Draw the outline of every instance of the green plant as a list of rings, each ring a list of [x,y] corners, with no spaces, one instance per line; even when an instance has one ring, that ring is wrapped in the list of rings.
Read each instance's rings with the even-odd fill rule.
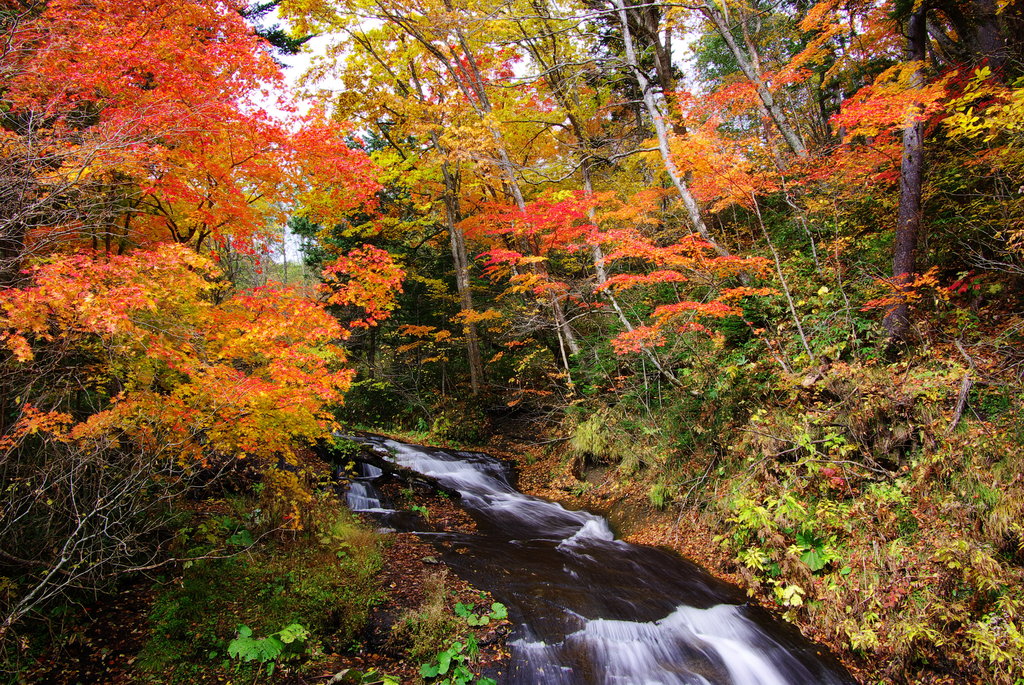
[[[796,543],[792,549],[799,554],[799,558],[813,572],[818,572],[822,570],[830,563],[839,558],[833,547],[828,541],[812,531],[805,529],[795,535]]]
[[[568,445],[570,454],[596,463],[617,464],[621,474],[628,476],[646,467],[663,462],[667,453],[667,438],[649,421],[634,418],[638,409],[633,402],[624,401],[611,408],[600,408],[584,418],[579,416],[574,422]]]
[[[361,524],[348,512],[342,512],[323,521],[311,521],[310,532],[316,535],[320,544],[333,551],[338,559],[353,555],[357,560],[364,560],[368,555],[377,554],[377,535]]]
[[[651,505],[660,510],[664,509],[673,498],[671,488],[663,484],[657,483],[652,485],[648,493],[648,497]]]
[[[474,637],[470,635],[465,642],[457,641],[453,642],[450,647],[440,652],[429,662],[422,665],[420,669],[420,675],[438,685],[464,685],[471,682],[474,676],[468,664],[479,652],[478,646]],[[482,677],[475,680],[476,685],[498,685],[493,679]]]
[[[405,612],[393,626],[390,641],[393,647],[403,649],[415,664],[425,661],[444,649],[459,637],[463,622],[453,615],[448,604],[447,580],[448,575],[446,570],[424,576],[424,599],[415,611],[411,610]]]
[[[592,487],[591,483],[584,481],[573,484],[570,488],[570,492],[573,496],[580,497],[586,494]]]
[[[479,614],[473,613],[475,606],[457,602],[454,608],[455,614],[466,620],[467,624],[473,627],[487,625],[493,620],[498,621],[503,620],[508,617],[507,608],[499,602],[492,603],[490,611]]]
[[[350,390],[346,393],[345,402],[336,409],[336,416],[344,425],[371,428],[400,425],[409,418],[409,406],[400,392],[391,382],[374,379],[364,379],[353,382]]]
[[[267,674],[272,675],[278,662],[301,657],[305,650],[305,643],[311,633],[300,624],[293,623],[270,635],[260,638],[253,637],[253,631],[245,624],[238,626],[237,637],[228,644],[228,657],[247,662],[255,661],[266,665]]]
[[[240,623],[259,636],[275,636],[281,627],[299,623],[315,637],[306,642],[306,654],[314,655],[321,649],[337,652],[350,648],[363,629],[371,606],[381,598],[378,574],[382,561],[378,536],[333,501],[316,502],[306,515],[307,530],[298,532],[295,541],[284,542],[272,535],[260,535],[250,548],[228,547],[228,551],[242,552],[223,559],[200,559],[184,568],[181,578],[159,587],[149,617],[151,628],[149,639],[138,658],[140,681],[165,684],[206,682],[204,674],[222,674],[229,645]],[[211,544],[205,539],[212,527],[219,530],[220,546],[238,531],[208,523],[198,542],[191,533],[181,536],[178,549],[187,550],[198,543]],[[234,666],[244,671],[263,670],[258,659],[248,662],[243,658]],[[200,525],[192,522],[191,529],[196,532]]]
[[[396,677],[381,673],[373,669],[366,671],[359,671],[355,669],[343,669],[335,675],[331,682],[338,682],[350,685],[400,685],[400,681]]]
[[[485,439],[487,432],[487,419],[481,408],[475,405],[459,405],[445,408],[437,414],[432,423],[430,429],[431,434],[436,438],[444,441],[469,444],[478,444]]]
[[[333,462],[338,463],[342,463],[354,459],[360,455],[363,450],[363,446],[359,443],[347,438],[340,436],[334,436],[329,446],[330,457]]]

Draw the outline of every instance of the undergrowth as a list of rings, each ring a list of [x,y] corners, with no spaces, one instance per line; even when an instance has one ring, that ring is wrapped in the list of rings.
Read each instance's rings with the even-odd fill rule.
[[[393,625],[389,640],[391,648],[405,654],[411,662],[420,664],[419,675],[423,682],[440,685],[463,685],[474,681],[478,685],[496,685],[492,679],[474,676],[473,669],[479,650],[475,629],[507,618],[506,608],[499,603],[492,603],[489,609],[477,614],[474,605],[461,602],[452,603],[454,594],[449,590],[450,579],[446,569],[424,575],[424,598],[417,608],[406,610]]]
[[[818,361],[797,374],[771,356],[757,355],[765,341],[738,328],[734,336],[692,342],[691,365],[677,372],[683,388],[652,393],[648,384],[607,389],[568,411],[567,469],[581,479],[585,464],[614,464],[620,480],[640,481],[652,507],[700,512],[734,562],[750,593],[776,604],[789,620],[813,630],[876,682],[928,682],[948,676],[959,682],[1017,684],[1024,675],[1024,422],[1018,355],[1011,347],[988,345],[979,332],[972,342],[953,342],[932,330],[935,343],[887,360],[884,349],[838,340],[814,349]],[[1015,339],[1011,325],[1003,340]]]
[[[182,530],[178,543],[194,560],[185,564],[180,576],[166,578],[158,591],[149,616],[152,635],[136,662],[143,682],[164,683],[222,682],[224,678],[244,676],[251,682],[276,670],[301,670],[303,663],[325,654],[344,653],[357,646],[371,607],[383,597],[376,578],[382,562],[379,538],[339,505],[333,496],[320,493],[307,511],[302,530],[261,530],[259,523],[224,514],[196,514]],[[291,639],[273,655],[241,649],[251,642],[257,647],[285,632]],[[261,658],[233,659],[254,654]],[[248,511],[259,511],[251,501]]]

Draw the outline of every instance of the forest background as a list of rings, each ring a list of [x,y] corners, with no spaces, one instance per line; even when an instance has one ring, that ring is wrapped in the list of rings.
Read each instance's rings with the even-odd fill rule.
[[[432,439],[479,445],[495,430],[525,424],[546,429],[556,460],[550,476],[584,495],[588,468],[612,466],[605,488],[644,492],[651,508],[700,513],[752,591],[843,651],[844,657],[884,680],[1014,682],[1024,673],[1021,417],[1024,81],[1020,4],[1000,1],[602,3],[284,0],[280,2],[3,0],[0,222],[0,443],[5,509],[0,521],[0,638],[11,665],[33,652],[33,626],[60,624],[54,608],[141,574],[172,570],[289,533],[350,546],[316,481],[314,446],[341,426],[427,432]],[[273,50],[295,51],[314,32],[328,39],[303,82],[313,104],[300,106],[285,84]],[[281,283],[265,256],[284,222],[302,239],[308,278]],[[180,519],[189,502],[227,491],[242,498],[233,519]],[[290,27],[265,26],[272,8]]]

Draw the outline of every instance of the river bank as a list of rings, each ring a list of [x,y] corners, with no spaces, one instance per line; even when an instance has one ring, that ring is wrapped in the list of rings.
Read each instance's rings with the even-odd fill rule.
[[[483,449],[514,463],[523,492],[604,514],[624,540],[666,547],[694,560],[717,577],[743,587],[752,600],[784,616],[807,637],[827,646],[860,681],[935,684],[1016,682],[1021,656],[1014,642],[1014,587],[1020,587],[1019,569],[994,554],[971,525],[969,513],[985,506],[976,494],[969,507],[955,507],[974,485],[938,477],[958,462],[925,460],[888,478],[866,479],[838,494],[828,472],[798,479],[804,462],[775,464],[764,460],[747,470],[708,475],[704,466],[679,467],[672,473],[650,468],[624,474],[621,468],[574,454],[563,431],[518,428],[491,438]],[[697,481],[710,490],[687,499],[677,487],[668,501],[656,502],[652,495],[662,483],[680,480],[687,471],[705,475]],[[984,632],[1004,620],[1007,629]],[[743,499],[744,488],[759,499]],[[795,586],[793,596],[781,592]]]
[[[514,464],[518,474],[517,484],[524,493],[556,501],[572,509],[588,509],[607,517],[616,533],[626,542],[668,549],[692,561],[720,580],[741,587],[748,595],[750,600],[781,616],[787,611],[769,595],[755,591],[734,557],[727,553],[717,539],[723,532],[706,513],[695,507],[688,508],[660,509],[651,504],[648,496],[650,484],[642,480],[624,482],[616,476],[615,470],[606,466],[590,466],[574,473],[562,448],[546,449],[542,446],[522,444],[497,435],[486,448]],[[859,682],[880,682],[884,679],[862,659],[851,654],[842,641],[812,622],[806,620],[794,623],[805,637],[826,647]]]
[[[68,610],[53,644],[25,642],[24,669],[10,683],[134,685],[184,683],[281,683],[289,685],[422,682],[420,668],[453,643],[471,638],[479,650],[465,661],[472,670],[500,680],[507,661],[508,620],[498,620],[472,627],[454,611],[456,606],[489,606],[494,598],[445,570],[432,543],[412,533],[383,532],[371,517],[353,515],[328,487],[303,509],[303,527],[261,534],[251,518],[258,502],[239,493],[189,501],[178,518],[193,559],[166,565],[158,576],[129,578],[116,592]],[[388,486],[396,497],[405,497],[410,516],[423,518],[424,528],[464,530],[473,523],[445,494],[428,487],[407,488],[396,481]],[[298,646],[271,660],[229,658],[229,644],[239,636],[239,625],[247,625],[258,639],[289,623],[300,625],[306,634]],[[306,476],[319,483],[331,483],[331,464],[306,455],[315,468]]]
[[[685,673],[717,682],[757,683],[796,682],[853,682],[819,648],[804,641],[792,627],[751,605],[737,587],[718,581],[682,558],[650,546],[635,546],[615,538],[604,519],[585,510],[568,510],[555,503],[516,492],[506,480],[506,468],[490,456],[472,452],[438,450],[371,436],[356,438],[381,454],[390,453],[401,467],[435,479],[460,497],[460,504],[484,527],[475,535],[451,537],[455,553],[446,552],[442,558],[462,576],[489,589],[509,605],[514,620],[511,683],[655,682],[689,682]],[[359,494],[360,505],[379,508],[376,495],[370,500]]]
[[[532,440],[499,433],[480,449],[504,459],[511,467],[520,491],[566,505],[570,509],[586,509],[607,516],[617,536],[628,542],[667,548],[701,565],[716,578],[743,588],[751,601],[784,616],[808,638],[829,648],[860,682],[955,683],[996,681],[941,672],[941,666],[904,672],[901,678],[893,677],[893,664],[869,651],[851,649],[848,635],[829,623],[812,595],[803,607],[778,602],[772,586],[761,582],[722,542],[737,522],[726,520],[719,509],[676,502],[659,508],[650,496],[653,481],[664,474],[638,472],[626,479],[612,466],[579,459],[567,447],[565,439],[535,431]],[[405,617],[426,615],[443,604],[442,613],[450,621],[456,602],[486,606],[493,599],[463,580],[442,572],[448,557],[465,553],[462,544],[436,545],[427,537],[405,533],[389,534],[379,548],[383,559],[374,575],[376,592],[366,619],[349,648],[322,650],[304,661],[302,669],[284,668],[273,675],[255,673],[256,682],[318,683],[348,669],[386,673],[404,682],[414,682],[430,648],[423,647],[415,657],[410,656],[411,641],[394,640],[394,627]],[[114,620],[128,629],[114,634],[105,633],[95,620],[102,612],[91,614],[94,622],[71,660],[64,654],[61,668],[40,667],[34,674],[45,679],[26,682],[83,682],[227,682],[238,673],[235,666],[221,668],[219,661],[210,658],[203,679],[196,679],[194,670],[175,675],[174,670],[148,668],[149,675],[140,675],[136,662],[147,641],[164,629],[151,623],[157,598],[149,586],[139,586],[119,600],[126,608]],[[476,525],[446,490],[396,481],[385,484],[387,495],[411,516],[420,518],[418,529],[471,535]],[[507,668],[505,627],[477,633],[482,652],[475,665],[501,683]],[[306,564],[295,532],[274,544],[281,556],[280,564],[267,555],[251,557],[257,566],[277,567],[290,573]],[[224,501],[211,500],[197,507],[197,523],[214,521],[232,511]],[[814,582],[824,574],[815,574],[806,586],[821,597],[833,591]],[[402,438],[429,443],[429,435],[412,434]],[[323,558],[323,568],[336,567],[340,560]],[[243,595],[254,582],[250,580],[236,587]],[[187,574],[168,579],[172,585],[185,582]],[[239,614],[221,625],[228,632]],[[442,588],[443,602],[429,596]],[[157,594],[166,593],[167,580]]]

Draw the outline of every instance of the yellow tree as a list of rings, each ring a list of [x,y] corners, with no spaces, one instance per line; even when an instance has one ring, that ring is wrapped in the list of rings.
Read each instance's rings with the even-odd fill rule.
[[[347,46],[339,46],[332,57],[344,65],[345,78],[364,84],[369,76],[379,78],[368,93],[343,97],[339,104],[343,111],[362,109],[364,118],[387,121],[387,137],[398,148],[409,148],[405,141],[412,138],[419,159],[430,158],[444,187],[437,200],[451,236],[459,281],[463,283],[468,261],[456,223],[465,216],[464,204],[507,197],[523,212],[529,197],[524,190],[524,174],[549,137],[550,121],[524,121],[521,115],[532,95],[526,89],[509,86],[516,77],[514,63],[521,57],[512,49],[491,44],[495,27],[484,7],[457,6],[451,3],[377,3],[298,5],[321,26],[344,34]],[[575,334],[565,315],[564,294],[552,290],[544,299],[550,311],[564,364],[579,349]],[[527,263],[524,268],[545,275],[548,267],[541,260]],[[468,288],[460,287],[465,312]],[[529,244],[517,246],[524,255],[530,252]],[[366,107],[352,108],[354,97]]]

